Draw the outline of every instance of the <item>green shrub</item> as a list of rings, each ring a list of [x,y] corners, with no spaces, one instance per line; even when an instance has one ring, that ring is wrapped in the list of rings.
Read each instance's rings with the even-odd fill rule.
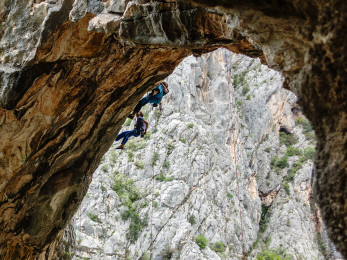
[[[274,250],[265,249],[258,254],[256,259],[259,260],[288,260],[292,259],[291,257],[289,258],[285,255],[281,254]]]
[[[284,145],[283,144],[287,146],[293,145],[297,143],[298,141],[298,139],[295,134],[288,134],[284,132],[280,132],[280,136],[279,137],[280,141],[280,145]]]
[[[181,138],[179,138],[179,141],[185,144],[186,142],[186,140]]]
[[[248,95],[247,96],[246,100],[250,100],[251,98],[250,94]]]
[[[174,145],[170,143],[170,144],[167,145],[167,155],[169,155],[173,152],[174,146]]]
[[[155,177],[155,180],[161,181],[162,182],[166,180],[166,176],[165,178],[164,174],[161,173],[161,174]]]
[[[168,169],[169,169],[170,165],[169,161],[164,161],[163,165],[162,166],[163,168]]]
[[[173,256],[176,251],[176,250],[171,248],[167,246],[161,253],[161,256],[163,260],[168,260],[172,259]]]
[[[193,123],[189,123],[187,126],[189,129],[190,127],[190,129],[194,127],[194,124]]]
[[[308,140],[312,140],[316,141],[316,137],[314,132],[312,131],[313,132],[309,132],[304,134],[306,139]]]
[[[282,156],[284,157],[280,158],[276,156],[277,157],[272,158],[271,163],[270,161],[270,165],[272,169],[277,168],[283,169],[289,166],[288,161],[288,157],[286,156]]]
[[[138,161],[140,162],[136,162],[135,165],[138,169],[144,169],[145,167],[143,161]]]
[[[221,253],[225,251],[226,247],[225,247],[224,243],[220,242],[217,242],[213,244],[210,247],[213,251]]]
[[[202,249],[206,248],[208,241],[206,238],[201,235],[198,235],[195,240],[196,244]]]
[[[101,189],[104,193],[106,191],[106,187],[103,185],[101,185]]]
[[[157,201],[153,201],[152,204],[154,208],[157,208],[158,206],[158,202]]]
[[[302,154],[302,151],[298,148],[296,148],[291,145],[289,146],[288,147],[286,151],[286,155],[290,157],[293,156],[297,156]]]
[[[286,180],[284,183],[283,181],[283,186],[287,194],[290,195],[290,191],[289,184]]]
[[[133,162],[133,158],[134,156],[132,152],[130,151],[128,151],[127,154],[128,154],[128,158],[130,162]]]
[[[101,169],[102,171],[106,173],[107,172],[109,171],[109,165],[106,164],[102,166]]]
[[[315,148],[313,147],[308,147],[304,149],[304,153],[303,153],[305,158],[306,158],[307,161],[308,159],[311,160],[314,158],[315,152]]]
[[[151,137],[151,132],[147,132],[145,136],[144,137],[145,140],[149,140]]]
[[[244,87],[243,85],[242,94],[245,95],[249,92],[250,89],[247,83]]]
[[[196,224],[196,220],[194,215],[190,215],[188,219],[188,222],[192,225]]]
[[[99,217],[95,214],[91,212],[87,212],[87,216],[93,221],[101,224],[102,222]]]
[[[296,123],[302,125],[303,129],[303,132],[304,134],[312,131],[312,128],[310,123],[307,119],[301,118],[300,118],[296,120]]]
[[[153,155],[151,165],[154,166],[155,166],[157,161],[159,158],[159,153],[157,152],[156,151]]]

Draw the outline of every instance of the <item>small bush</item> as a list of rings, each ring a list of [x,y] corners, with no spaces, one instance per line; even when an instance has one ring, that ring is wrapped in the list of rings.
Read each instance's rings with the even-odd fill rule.
[[[250,100],[251,98],[250,94],[248,95],[247,96],[246,100]]]
[[[135,165],[138,169],[144,169],[145,167],[143,161],[138,161],[140,162],[136,162]]]
[[[232,194],[228,192],[227,195],[231,200],[233,197],[233,195]]]
[[[144,137],[145,140],[149,140],[151,137],[151,132],[147,132],[145,136]]]
[[[206,248],[208,241],[206,238],[201,235],[198,235],[195,240],[196,244],[202,249]]]
[[[134,156],[132,152],[130,151],[128,151],[128,158],[130,162],[133,162],[133,158]]]
[[[242,94],[245,95],[249,92],[250,89],[247,83],[243,88],[242,90]]]
[[[296,123],[302,125],[303,129],[303,132],[304,134],[312,131],[312,128],[310,123],[307,119],[301,118],[300,118],[296,120]]]
[[[289,184],[286,180],[284,183],[283,181],[283,186],[287,194],[290,195],[290,191]]]
[[[155,180],[161,181],[162,182],[166,180],[166,176],[165,178],[164,174],[161,173],[161,174],[155,177]]]
[[[270,153],[271,152],[271,148],[269,147],[264,150],[265,152]]]
[[[101,224],[102,222],[99,217],[95,214],[91,212],[88,212],[87,215],[92,221],[96,222]]]
[[[156,151],[153,155],[151,165],[154,166],[156,165],[156,163],[159,159],[159,153],[157,152]]]
[[[157,201],[153,201],[152,204],[154,208],[157,208],[158,206],[158,202]]]
[[[168,246],[161,252],[161,255],[163,260],[168,260],[172,259],[172,257],[176,251],[175,249],[171,248]]]
[[[286,151],[286,155],[290,157],[293,156],[297,156],[302,154],[302,151],[298,148],[296,148],[290,145],[287,149]]]
[[[194,127],[194,125],[195,124],[191,123],[186,126],[190,129]]]
[[[256,260],[292,260],[293,258],[291,255],[287,254],[281,250],[275,250],[263,249],[257,256]]]
[[[168,144],[167,147],[167,155],[169,155],[173,152],[174,146],[173,144]]]
[[[192,225],[196,224],[196,220],[194,215],[190,215],[188,219],[188,222]]]
[[[297,143],[298,141],[298,139],[295,134],[288,134],[284,132],[280,132],[280,136],[279,137],[280,141],[280,145],[284,145],[283,144],[287,146],[293,145]]]
[[[163,168],[168,169],[169,169],[170,165],[169,161],[164,161],[163,165],[162,166]]]
[[[181,138],[179,138],[179,141],[185,144],[186,142],[186,140]]]
[[[109,171],[109,165],[106,165],[106,164],[102,166],[101,169],[102,171],[106,173],[107,172]]]
[[[101,189],[104,193],[106,191],[106,187],[103,185],[101,185]]]
[[[280,158],[276,156],[276,157],[271,159],[270,165],[272,169],[277,168],[283,169],[289,166],[288,161],[288,157],[286,156],[282,156],[284,157]]]
[[[221,253],[225,251],[226,247],[225,247],[224,243],[220,242],[217,242],[213,244],[210,247],[213,251]]]

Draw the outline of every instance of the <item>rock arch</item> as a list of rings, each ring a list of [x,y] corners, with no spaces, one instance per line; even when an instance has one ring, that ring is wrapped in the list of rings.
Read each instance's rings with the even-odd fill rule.
[[[76,210],[88,187],[92,174],[135,103],[150,87],[167,76],[183,58],[191,54],[198,55],[222,47],[254,57],[258,57],[270,67],[282,72],[286,78],[287,86],[299,96],[299,102],[316,132],[318,143],[315,162],[317,170],[316,194],[331,237],[341,252],[346,256],[347,233],[346,144],[347,140],[346,119],[345,61],[346,5],[343,0],[332,0],[328,2],[303,1],[225,1],[192,0],[188,2],[163,1],[124,1],[124,6],[118,6],[112,0],[104,4],[98,1],[61,0],[33,4],[21,3],[11,4],[7,1],[0,5],[1,65],[0,106],[0,198],[0,256],[5,259],[24,259],[35,257],[49,258],[52,253],[49,248]]]

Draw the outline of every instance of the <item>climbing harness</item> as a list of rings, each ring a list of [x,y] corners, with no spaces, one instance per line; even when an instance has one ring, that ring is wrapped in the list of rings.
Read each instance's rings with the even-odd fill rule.
[[[232,104],[230,86],[230,81],[232,77],[231,72],[232,57],[231,56],[230,63],[230,70],[227,71],[228,92],[229,100],[229,107],[231,119],[231,129],[233,134],[233,138],[232,142],[233,144],[234,164],[236,172],[237,192],[238,198],[240,222],[241,228],[242,248],[243,259],[246,260],[246,256],[245,249],[244,240],[243,225],[241,207],[240,197],[239,188],[238,167],[237,165],[236,144],[234,126],[232,112]],[[227,58],[226,49],[225,51],[225,55],[226,71],[227,69]],[[231,145],[230,148],[231,150]]]

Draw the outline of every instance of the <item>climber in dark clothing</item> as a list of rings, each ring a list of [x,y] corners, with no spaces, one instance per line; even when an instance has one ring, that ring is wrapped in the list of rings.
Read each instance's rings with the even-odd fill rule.
[[[123,132],[117,136],[116,141],[117,141],[123,138],[121,145],[115,149],[123,149],[124,147],[124,146],[130,137],[133,136],[137,137],[141,135],[142,138],[146,134],[148,127],[148,123],[147,121],[143,119],[143,113],[141,112],[139,112],[136,114],[137,118],[137,122],[136,122],[134,130],[131,131],[127,131]]]
[[[135,114],[140,111],[142,107],[148,103],[152,103],[154,107],[158,106],[158,105],[161,101],[163,96],[167,94],[169,92],[168,89],[168,84],[165,82],[161,82],[156,88],[152,90],[152,92],[145,97],[140,100],[134,109],[133,113],[128,116],[128,118],[134,118]]]

